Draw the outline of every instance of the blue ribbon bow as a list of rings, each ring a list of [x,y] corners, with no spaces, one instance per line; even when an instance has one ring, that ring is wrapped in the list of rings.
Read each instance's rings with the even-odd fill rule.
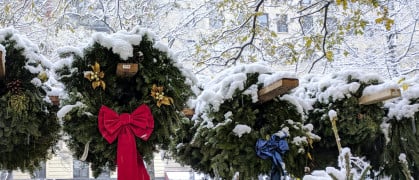
[[[265,159],[271,158],[273,163],[271,173],[271,180],[279,180],[281,179],[281,175],[285,176],[285,173],[283,169],[281,164],[283,161],[281,155],[284,155],[289,149],[288,142],[284,139],[288,136],[286,135],[282,137],[280,137],[280,136],[273,134],[269,140],[259,139],[257,140],[256,145],[256,153],[260,158]]]

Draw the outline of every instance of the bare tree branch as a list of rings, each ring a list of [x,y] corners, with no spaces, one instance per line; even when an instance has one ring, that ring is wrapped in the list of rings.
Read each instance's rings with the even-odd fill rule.
[[[239,49],[239,51],[236,56],[227,60],[225,64],[227,66],[230,61],[234,61],[233,62],[232,64],[236,64],[237,60],[239,59],[242,54],[244,50],[247,46],[252,45],[256,35],[257,17],[257,12],[259,12],[259,10],[264,1],[265,0],[260,0],[257,4],[255,10],[255,15],[253,17],[252,27],[251,32],[252,33],[251,36],[250,40],[246,43],[242,45]]]
[[[309,73],[311,73],[312,70],[317,62],[318,62],[326,56],[326,50],[325,46],[326,42],[326,39],[328,35],[327,22],[328,9],[331,2],[327,2],[323,8],[325,10],[324,14],[323,23],[324,21],[322,29],[324,30],[323,38],[322,43],[322,55],[320,57],[313,61],[311,66],[308,72]]]

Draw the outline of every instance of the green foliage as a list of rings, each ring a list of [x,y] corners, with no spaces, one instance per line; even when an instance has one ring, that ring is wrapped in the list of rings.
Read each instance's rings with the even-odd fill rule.
[[[151,109],[154,119],[154,130],[149,140],[145,142],[137,138],[137,149],[146,161],[152,160],[152,153],[158,148],[167,149],[170,139],[181,120],[182,116],[179,112],[185,107],[185,103],[192,94],[190,85],[186,84],[186,78],[182,72],[168,54],[154,47],[154,40],[147,34],[142,35],[138,31],[131,35],[141,36],[141,42],[137,45],[133,45],[133,57],[129,57],[127,61],[123,61],[120,56],[109,49],[96,42],[90,46],[84,49],[84,57],[79,57],[73,54],[74,60],[71,66],[63,68],[57,71],[69,94],[69,99],[63,104],[72,105],[80,101],[83,105],[73,108],[64,118],[64,130],[69,136],[68,143],[70,148],[74,153],[75,157],[81,157],[84,151],[85,144],[90,141],[89,153],[87,157],[86,161],[91,163],[96,176],[100,173],[102,167],[107,166],[114,170],[116,159],[116,142],[109,144],[100,134],[97,127],[97,115],[101,105],[105,105],[119,113],[134,111],[140,104],[147,104]],[[99,62],[101,70],[106,75],[102,79],[106,84],[106,89],[99,88],[93,89],[90,81],[84,77],[84,71],[91,71],[91,67],[95,62]],[[139,63],[139,71],[132,77],[120,77],[116,76],[117,63],[124,62]],[[160,108],[156,105],[156,101],[151,95],[151,89],[153,84],[164,87],[165,96],[173,98],[173,104],[168,106],[163,104]],[[144,60],[140,60],[139,52],[142,52]]]
[[[412,130],[412,119],[406,119],[398,120],[393,119],[389,122],[391,126],[389,134],[390,140],[385,149],[382,156],[382,164],[384,167],[383,172],[387,175],[391,175],[391,178],[395,180],[407,180],[411,178],[404,176],[402,165],[399,159],[400,154],[402,153],[406,154],[406,158],[408,162],[408,166],[411,173],[411,176],[415,179],[419,178],[419,168],[416,163],[419,162],[419,153],[417,148],[419,147],[419,133]],[[417,130],[419,127],[419,122],[416,120],[414,125],[415,125]],[[418,118],[418,115],[416,115],[416,119]]]
[[[304,167],[310,163],[307,154],[309,151],[309,134],[310,129],[304,126],[302,122],[302,116],[296,109],[295,105],[285,100],[276,99],[263,103],[253,103],[251,95],[244,93],[250,86],[255,85],[262,86],[258,82],[259,73],[247,74],[247,78],[243,90],[237,90],[231,99],[225,99],[220,106],[218,111],[211,110],[205,115],[212,120],[205,120],[200,118],[195,121],[191,121],[185,120],[182,127],[188,130],[185,134],[185,129],[179,129],[173,141],[171,150],[176,160],[184,164],[190,165],[198,171],[206,173],[212,176],[219,176],[225,179],[232,179],[235,173],[239,172],[240,179],[251,179],[263,174],[269,174],[272,166],[271,159],[263,160],[256,155],[255,146],[257,140],[271,135],[280,131],[289,133],[288,142],[290,146],[290,151],[286,153],[283,158],[288,172],[297,177],[302,177],[304,174]],[[245,133],[240,137],[232,131],[238,125],[245,125],[251,128],[250,133]],[[306,138],[307,141],[294,142],[294,138]]]
[[[413,179],[419,179],[419,168],[418,164],[419,160],[419,153],[418,149],[419,145],[419,111],[417,111],[413,118],[409,118],[405,117],[401,119],[397,119],[394,117],[387,120],[390,125],[388,135],[390,139],[386,146],[382,155],[383,174],[387,175],[391,175],[391,179],[395,179],[406,180],[411,179],[404,174],[409,172]],[[399,157],[403,152],[406,156],[407,164],[407,170],[402,167],[404,166],[400,163]],[[409,99],[410,105],[414,105],[419,103],[419,99],[418,98],[414,99]]]
[[[16,44],[17,34],[9,33],[0,43],[6,50],[6,61],[5,65],[6,69],[5,79],[0,80],[0,169],[16,170],[17,169],[33,171],[38,167],[40,163],[46,160],[53,147],[59,139],[58,135],[60,128],[59,123],[55,115],[57,108],[44,100],[46,93],[41,86],[36,86],[30,82],[39,75],[31,73],[25,66],[37,66],[39,62],[33,61],[24,56],[24,51],[32,51]],[[10,83],[18,81],[21,83],[11,86]]]

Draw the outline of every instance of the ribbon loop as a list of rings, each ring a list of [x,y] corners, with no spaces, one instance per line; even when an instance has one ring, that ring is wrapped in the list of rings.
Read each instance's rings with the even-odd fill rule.
[[[149,180],[150,178],[145,167],[141,156],[137,151],[135,137],[136,136],[144,140],[148,140],[154,128],[154,119],[148,106],[144,104],[135,109],[133,113],[123,113],[119,115],[111,109],[103,105],[102,106],[99,111],[98,120],[98,124],[99,130],[103,137],[111,144],[118,137],[117,154],[118,176],[118,180]]]
[[[256,145],[256,153],[260,158],[265,159],[271,158],[272,162],[273,162],[272,166],[271,177],[272,180],[278,180],[282,177],[280,175],[285,176],[285,172],[282,167],[283,160],[282,159],[281,155],[284,155],[289,149],[288,142],[284,139],[288,136],[281,137],[277,135],[273,134],[269,140],[259,139],[257,140]]]

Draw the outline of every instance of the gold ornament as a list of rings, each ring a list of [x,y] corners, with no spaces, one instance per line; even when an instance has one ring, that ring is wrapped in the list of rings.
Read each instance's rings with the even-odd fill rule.
[[[89,71],[85,72],[84,77],[88,79],[90,81],[92,81],[92,85],[93,89],[95,89],[100,86],[104,91],[106,86],[106,85],[104,81],[102,79],[105,75],[103,71],[100,71],[100,64],[96,62],[94,63],[96,64],[91,66],[93,71]]]
[[[46,72],[44,71],[43,71],[39,73],[37,77],[42,81],[40,82],[46,82],[48,80],[48,76]]]
[[[162,104],[167,105],[171,105],[172,102],[173,104],[173,99],[170,97],[164,96],[163,87],[164,86],[157,86],[154,84],[153,83],[151,94],[152,97],[157,100],[157,105],[159,108]]]

